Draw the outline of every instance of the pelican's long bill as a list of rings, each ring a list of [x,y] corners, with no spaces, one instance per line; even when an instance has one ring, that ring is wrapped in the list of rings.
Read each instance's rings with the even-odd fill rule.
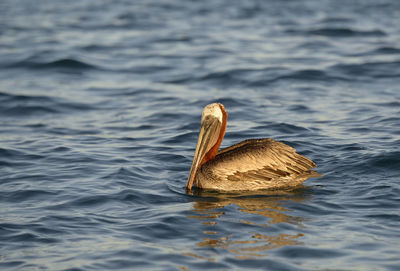
[[[199,168],[205,163],[213,158],[216,154],[221,143],[224,133],[223,120],[225,111],[222,105],[214,103],[208,106],[204,109],[202,116],[201,125],[199,135],[193,160],[187,182],[186,187],[187,190],[191,190],[196,174]]]

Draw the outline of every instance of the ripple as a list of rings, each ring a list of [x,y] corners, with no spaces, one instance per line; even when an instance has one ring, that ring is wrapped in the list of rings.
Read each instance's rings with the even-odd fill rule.
[[[1,201],[14,202],[18,202],[18,203],[26,201],[31,201],[33,200],[40,201],[46,198],[55,197],[59,194],[56,192],[47,191],[43,190],[37,190],[31,189],[29,190],[18,191],[6,192],[4,191],[0,192],[1,197]]]
[[[395,47],[388,47],[384,46],[386,47],[380,47],[375,49],[360,53],[350,54],[352,56],[368,56],[385,55],[396,55],[400,54],[400,49]]]
[[[315,35],[331,37],[379,37],[387,35],[384,31],[380,30],[356,30],[349,28],[332,28],[329,27],[325,28],[321,28],[307,31],[308,34]]]
[[[377,168],[386,170],[390,170],[397,171],[398,168],[400,168],[400,152],[396,151],[392,152],[387,152],[377,155],[373,157],[368,160],[368,167]]]
[[[57,239],[53,238],[42,238],[37,235],[30,233],[20,233],[18,234],[17,234],[9,236],[6,237],[6,241],[11,242],[19,242],[38,243],[57,243],[58,241]]]
[[[280,74],[276,76],[269,79],[256,80],[248,84],[253,87],[258,87],[277,82],[284,81],[303,81],[307,82],[311,81],[324,82],[345,81],[349,80],[344,76],[340,76],[329,73],[322,70],[308,69],[304,69],[306,70],[291,71],[284,74]]]
[[[7,116],[8,117],[31,117],[41,115],[53,114],[57,114],[67,112],[75,112],[81,110],[92,110],[95,108],[90,105],[82,103],[75,102],[57,97],[44,96],[40,96],[18,95],[8,93],[0,92],[0,102],[4,104],[0,109],[0,113],[3,117]]]
[[[299,104],[297,105],[293,105],[288,108],[289,110],[299,113],[303,113],[307,114],[315,112],[311,109],[311,108],[305,105]]]
[[[307,258],[311,259],[316,258],[338,258],[346,255],[346,253],[337,251],[338,250],[328,249],[319,248],[314,249],[303,247],[285,247],[287,248],[282,248],[279,252],[279,254],[285,257],[292,258]]]
[[[26,262],[22,261],[3,261],[5,262],[0,262],[0,267],[5,268],[11,268],[20,266],[24,264]]]
[[[395,222],[400,222],[400,215],[392,214],[373,214],[369,215],[366,215],[367,218],[383,220],[390,222],[390,223]]]
[[[400,67],[400,61],[395,61],[393,62],[371,62],[356,64],[338,64],[329,68],[333,71],[338,71],[345,76],[348,77],[354,78],[354,76],[360,76],[372,78],[387,78],[396,77],[400,76],[398,71]]]
[[[4,163],[4,165],[13,166],[17,166],[15,167],[32,164],[32,162],[37,161],[38,161],[44,158],[44,156],[36,154],[29,152],[13,149],[10,149],[0,148],[0,163]]]
[[[400,54],[400,50],[399,48],[389,47],[381,47],[377,49],[376,49],[372,52],[370,53],[373,54],[390,54],[388,55],[396,54]]]
[[[76,60],[72,58],[59,59],[57,60],[46,62],[39,62],[31,61],[35,57],[31,57],[27,59],[19,62],[13,63],[7,65],[7,68],[19,68],[42,69],[55,69],[78,70],[82,70],[101,69],[98,66],[84,62],[85,61]]]
[[[9,116],[26,116],[26,114],[33,115],[54,114],[58,113],[60,112],[55,109],[42,106],[14,106],[16,107],[2,108],[5,110],[1,110],[0,113],[5,114],[3,115],[7,114]]]
[[[304,133],[308,133],[311,132],[310,130],[304,127],[298,126],[292,124],[284,123],[275,123],[268,125],[268,129],[276,130],[277,131],[286,134]]]
[[[135,167],[133,171],[131,171],[127,169],[122,167],[123,168],[120,168],[116,171],[103,177],[103,179],[108,179],[125,180],[144,179],[147,177],[147,176],[144,171],[140,168]]]

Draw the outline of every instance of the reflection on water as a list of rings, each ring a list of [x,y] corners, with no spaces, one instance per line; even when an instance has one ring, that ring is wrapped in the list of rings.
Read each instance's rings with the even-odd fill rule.
[[[263,252],[284,246],[293,245],[300,245],[299,237],[305,236],[300,231],[304,218],[290,215],[291,210],[287,208],[285,202],[291,201],[300,202],[305,200],[309,195],[304,187],[290,191],[261,191],[244,194],[223,194],[213,191],[204,191],[198,190],[193,192],[196,196],[200,196],[197,201],[193,203],[193,214],[188,215],[188,217],[199,220],[208,229],[213,226],[216,230],[204,230],[203,233],[210,236],[209,238],[204,238],[196,244],[198,247],[219,248],[234,254],[239,258],[260,257],[266,256]],[[238,211],[251,215],[249,220],[238,219],[233,223],[245,224],[253,226],[252,230],[239,237],[229,234],[229,230],[224,227],[225,233],[220,233],[216,227],[226,213],[227,207],[231,205],[236,206]],[[279,223],[289,223],[297,228],[299,232],[295,233],[286,233],[266,230],[266,227],[270,227]],[[264,217],[263,223],[255,222],[260,220],[260,216]],[[196,255],[188,255],[186,256],[203,257]],[[209,257],[209,260],[214,261],[215,259]],[[234,217],[242,217],[238,215]]]

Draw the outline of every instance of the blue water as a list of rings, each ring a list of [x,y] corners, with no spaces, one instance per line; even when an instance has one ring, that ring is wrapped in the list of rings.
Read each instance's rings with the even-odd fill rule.
[[[400,270],[400,0],[353,1],[334,0],[275,1],[187,0],[105,1],[1,0],[0,5],[0,270],[347,270]],[[186,195],[184,188],[197,138],[201,112],[205,105],[216,101],[224,103],[229,115],[224,147],[249,138],[269,137],[285,142],[316,162],[322,177],[307,180],[303,186],[293,191],[274,191],[255,194],[223,194],[205,190]]]

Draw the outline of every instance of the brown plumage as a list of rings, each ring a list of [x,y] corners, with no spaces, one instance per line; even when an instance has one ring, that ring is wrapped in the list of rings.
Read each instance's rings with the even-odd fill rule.
[[[227,115],[222,104],[211,104],[206,107],[203,113],[202,124],[194,158],[188,180],[187,189],[191,189],[192,184],[199,188],[229,191],[246,190],[271,189],[279,189],[293,187],[301,185],[307,178],[311,177],[320,176],[312,168],[316,167],[315,163],[309,159],[297,153],[295,149],[281,142],[274,141],[273,139],[252,139],[244,141],[219,151],[215,154],[221,142],[224,135]]]
[[[201,188],[224,190],[232,191],[237,190],[276,189],[291,187],[299,185],[308,178],[318,174],[310,170],[316,166],[314,162],[307,158],[296,153],[295,149],[283,143],[274,141],[273,139],[249,139],[219,151],[215,158],[202,165],[196,175],[195,182],[195,186]]]

